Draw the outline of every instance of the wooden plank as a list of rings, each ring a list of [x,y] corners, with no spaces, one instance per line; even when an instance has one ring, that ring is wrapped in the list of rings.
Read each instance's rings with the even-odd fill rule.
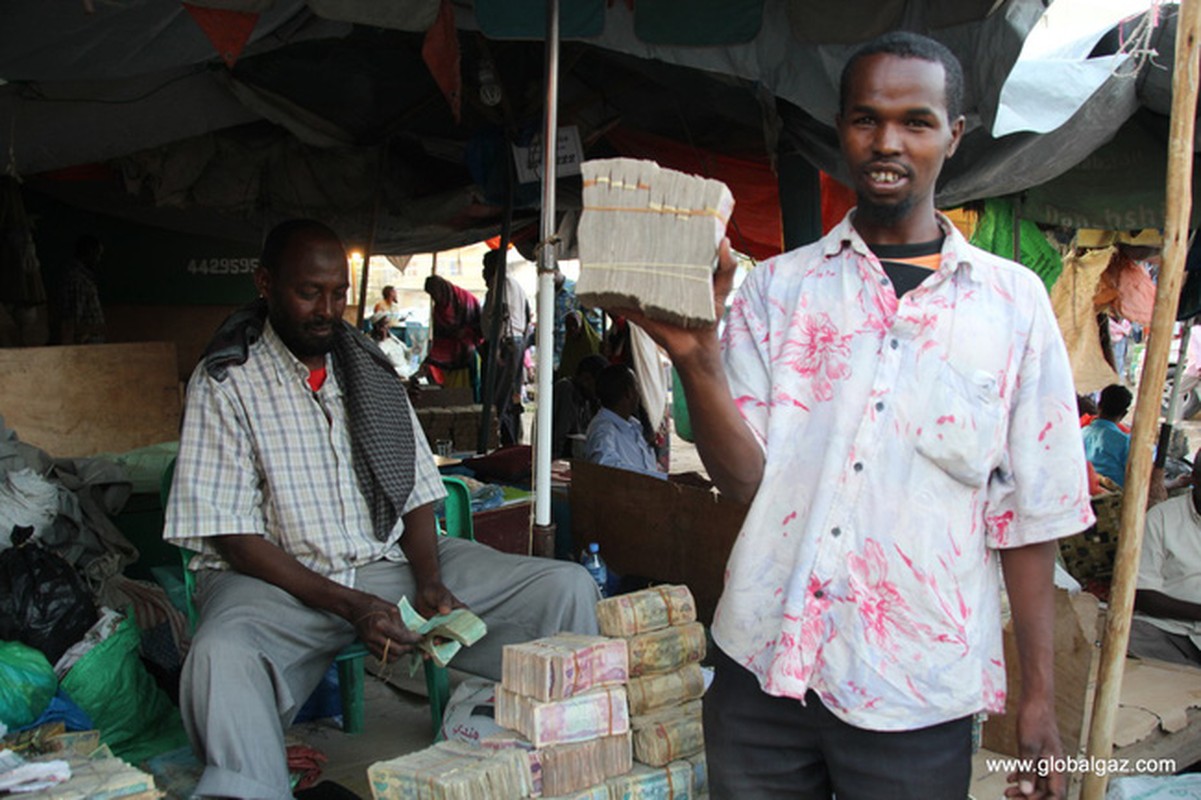
[[[709,625],[723,588],[726,562],[748,508],[707,490],[575,460],[573,464],[570,494],[574,543],[579,547],[592,540],[600,544],[603,558],[619,574],[637,576],[658,582],[686,584],[690,588],[697,603],[699,619]]]
[[[118,452],[178,438],[181,408],[175,344],[168,342],[9,349],[0,349],[0,413],[22,441],[35,445],[56,457],[90,456],[100,452]]]

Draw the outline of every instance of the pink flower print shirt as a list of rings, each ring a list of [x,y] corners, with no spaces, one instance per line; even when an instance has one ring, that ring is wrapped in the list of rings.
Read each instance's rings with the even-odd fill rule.
[[[812,689],[833,712],[851,724],[876,731],[913,729],[1004,706],[1005,676],[1001,645],[998,551],[1074,534],[1093,522],[1068,357],[1043,285],[1030,270],[972,247],[940,216],[946,236],[939,270],[899,300],[880,265],[850,224],[850,215],[823,240],[764,263],[751,274],[734,301],[724,334],[725,368],[740,413],[766,452],[764,478],[731,554],[713,633],[722,650],[755,674],[766,693],[800,699]]]

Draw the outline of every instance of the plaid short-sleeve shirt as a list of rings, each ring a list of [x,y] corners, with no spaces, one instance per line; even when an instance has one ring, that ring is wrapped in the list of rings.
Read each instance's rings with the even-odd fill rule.
[[[343,395],[327,357],[327,380],[316,393],[307,384],[309,369],[293,356],[268,323],[244,364],[229,368],[225,381],[217,381],[200,365],[190,380],[175,476],[167,510],[164,538],[201,552],[201,565],[226,568],[209,539],[224,534],[256,534],[268,538],[309,568],[346,586],[354,585],[355,567],[381,559],[404,561],[398,542],[404,533],[401,519],[385,542],[374,537],[369,509],[355,477]],[[441,477],[414,415],[409,412],[416,431],[415,483],[403,512],[437,500],[445,495]]]

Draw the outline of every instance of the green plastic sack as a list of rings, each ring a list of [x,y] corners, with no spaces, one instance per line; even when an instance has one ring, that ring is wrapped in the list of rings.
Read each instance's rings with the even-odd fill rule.
[[[52,666],[40,651],[19,642],[0,641],[0,722],[12,729],[23,727],[37,720],[45,710],[58,688],[58,682]]]
[[[85,654],[71,669],[62,681],[62,687],[76,704],[88,714],[99,731],[101,740],[118,756],[133,764],[167,751],[188,745],[179,712],[155,683],[139,659],[140,635],[132,617],[127,616],[110,636]]]

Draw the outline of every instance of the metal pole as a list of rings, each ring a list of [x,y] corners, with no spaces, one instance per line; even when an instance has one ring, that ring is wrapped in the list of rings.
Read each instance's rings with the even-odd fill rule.
[[[1198,38],[1201,33],[1201,7],[1196,0],[1182,0],[1178,16],[1167,170],[1164,257],[1157,290],[1146,357],[1140,383],[1132,432],[1117,554],[1087,748],[1091,763],[1111,757],[1128,641],[1152,463],[1152,456],[1172,333],[1183,278],[1192,196],[1193,149],[1198,83]],[[1081,800],[1103,800],[1106,793],[1108,773],[1085,771]]]
[[[481,417],[477,440],[477,452],[482,454],[488,451],[497,376],[497,355],[506,300],[507,255],[510,242],[515,191],[515,178],[511,150],[511,140],[506,133],[505,151],[506,171],[506,201],[500,236],[499,250],[501,257],[492,282],[487,289],[494,299],[491,323],[488,330],[484,332],[487,342],[486,356],[483,360],[481,383]]]
[[[540,244],[538,254],[537,330],[537,400],[535,426],[535,460],[534,469],[535,513],[535,553],[542,555],[553,555],[554,533],[551,523],[550,482],[552,414],[555,286],[554,273],[556,267],[555,222],[555,188],[556,182],[559,46],[559,0],[547,0],[547,24],[545,68],[546,82],[543,148]]]

